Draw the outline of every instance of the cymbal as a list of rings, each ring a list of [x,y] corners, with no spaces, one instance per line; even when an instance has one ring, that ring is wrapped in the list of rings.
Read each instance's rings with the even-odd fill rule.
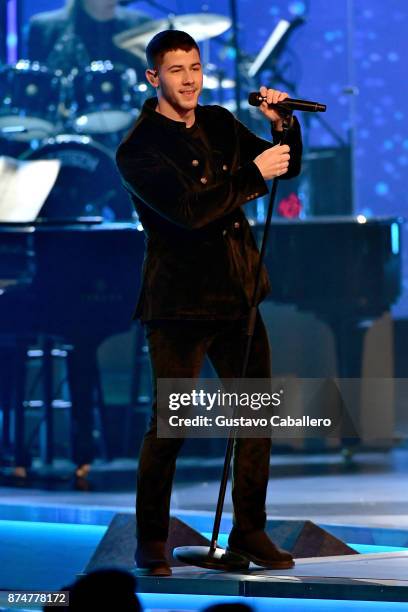
[[[151,38],[161,31],[168,29],[173,29],[185,31],[198,42],[203,41],[218,36],[223,33],[231,27],[231,19],[225,16],[211,13],[199,13],[195,14],[175,15],[167,19],[153,20],[136,27],[116,34],[113,38],[115,45],[140,57],[144,57],[144,50]]]

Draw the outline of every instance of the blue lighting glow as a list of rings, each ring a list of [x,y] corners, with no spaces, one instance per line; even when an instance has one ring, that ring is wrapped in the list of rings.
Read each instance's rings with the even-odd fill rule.
[[[7,37],[7,46],[8,48],[12,48],[17,46],[18,39],[16,33],[9,33]]]
[[[303,15],[306,11],[306,7],[304,2],[298,1],[294,1],[296,2],[292,2],[289,6],[289,11],[292,15],[299,16]]]
[[[235,59],[236,53],[235,49],[234,49],[231,47],[229,47],[226,53],[226,57],[231,60]]]
[[[396,255],[397,254],[399,253],[400,249],[400,236],[399,225],[395,222],[391,224],[391,243],[392,253]]]
[[[380,196],[384,196],[388,194],[389,192],[389,187],[387,183],[380,181],[375,186],[375,193]]]

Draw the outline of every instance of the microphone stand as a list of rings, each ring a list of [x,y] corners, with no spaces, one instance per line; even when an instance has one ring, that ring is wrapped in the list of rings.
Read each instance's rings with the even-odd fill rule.
[[[236,571],[247,569],[248,565],[247,560],[235,553],[219,548],[217,544],[230,468],[236,431],[232,429],[228,438],[216,509],[210,546],[190,546],[178,547],[173,550],[173,556],[178,560],[186,564],[211,569],[230,571]],[[258,308],[257,303],[259,295],[261,274],[270,228],[279,179],[275,177],[272,184],[267,215],[264,230],[256,274],[256,279],[247,324],[245,352],[241,372],[241,378],[245,378],[247,370]],[[284,144],[288,130],[291,126],[292,112],[287,110],[283,122],[283,133],[280,144]]]

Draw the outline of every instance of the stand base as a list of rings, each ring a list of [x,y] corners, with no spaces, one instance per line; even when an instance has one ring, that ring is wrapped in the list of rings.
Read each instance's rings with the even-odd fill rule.
[[[225,550],[221,548],[217,548],[214,550],[209,547],[203,546],[184,546],[173,549],[173,556],[179,561],[186,564],[204,568],[225,571],[239,571],[248,569],[249,565],[249,561],[237,554]]]

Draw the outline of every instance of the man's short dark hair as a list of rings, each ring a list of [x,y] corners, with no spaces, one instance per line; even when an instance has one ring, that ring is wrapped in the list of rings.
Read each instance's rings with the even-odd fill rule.
[[[189,51],[194,48],[199,52],[199,48],[195,40],[186,32],[177,30],[167,30],[160,32],[151,39],[146,48],[146,57],[149,68],[156,68],[162,61],[165,53],[179,49],[186,51]]]

